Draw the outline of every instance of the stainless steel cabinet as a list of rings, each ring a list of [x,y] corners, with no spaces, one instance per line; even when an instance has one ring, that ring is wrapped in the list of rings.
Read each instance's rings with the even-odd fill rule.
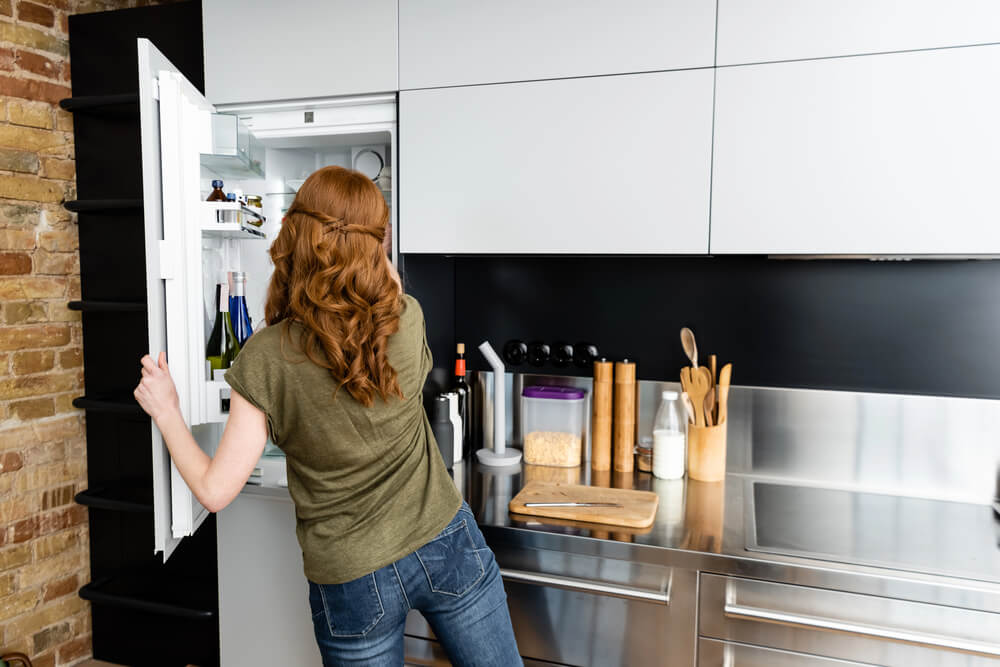
[[[397,0],[292,0],[280,3],[238,0],[204,0],[202,4],[206,95],[213,104],[225,104],[322,97],[395,91],[398,87],[397,30]]]
[[[706,638],[835,659],[890,666],[953,667],[980,667],[1000,665],[1000,614],[976,610],[793,585],[708,574],[701,574],[699,598],[699,634]],[[755,653],[734,647],[728,653],[743,657],[748,665],[757,665]],[[727,648],[709,644],[703,658],[726,653]],[[700,660],[700,664],[731,664],[726,662],[713,663]]]
[[[1000,4],[993,0],[951,0],[944,4],[936,0],[781,0],[720,0],[718,8],[718,65],[824,57],[990,43],[1000,41]]]
[[[821,657],[797,652],[785,651],[744,644],[701,638],[698,644],[698,667],[871,667],[860,663]]]
[[[695,616],[697,572],[642,563],[548,551],[541,549],[522,549],[515,552],[498,551],[516,635],[522,655],[567,665],[694,665]]]
[[[411,91],[400,93],[400,220],[400,248],[403,253],[560,254],[570,253],[703,254],[708,250],[713,75],[710,69]]]
[[[505,2],[468,2],[464,0],[400,0],[399,13],[400,88],[409,89],[653,71],[712,66],[714,58],[715,6],[714,0],[620,0],[613,2],[554,0],[509,0]]]
[[[711,228],[711,253],[967,255],[1000,253],[1000,226],[996,225],[995,185],[1000,179],[1000,122],[1000,88],[989,83],[1000,78],[1000,45],[721,68],[717,72]]]

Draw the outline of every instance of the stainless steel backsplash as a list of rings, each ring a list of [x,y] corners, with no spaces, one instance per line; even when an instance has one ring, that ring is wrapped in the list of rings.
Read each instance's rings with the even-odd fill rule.
[[[992,502],[1000,463],[1000,401],[995,400],[814,390],[734,387],[730,393],[727,472],[760,478],[785,479],[807,484],[988,504]],[[513,401],[526,384],[546,384],[581,387],[588,390],[587,407],[589,416],[592,379],[507,373],[507,444],[519,447],[521,440],[520,401]],[[472,379],[477,395],[475,412],[483,445],[492,447],[492,372],[477,372]],[[660,392],[667,389],[679,390],[678,383],[639,381],[638,438],[650,437]],[[591,442],[589,418],[584,440],[588,462]]]

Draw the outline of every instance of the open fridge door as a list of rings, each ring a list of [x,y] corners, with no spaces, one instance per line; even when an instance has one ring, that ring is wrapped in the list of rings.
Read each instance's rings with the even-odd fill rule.
[[[220,429],[216,425],[196,426],[205,423],[204,348],[202,314],[202,279],[199,171],[201,152],[211,151],[211,106],[192,84],[147,39],[138,39],[140,113],[149,335],[149,349],[154,358],[165,349],[185,421],[204,450],[211,454],[217,444]],[[171,461],[158,428],[152,427],[154,520],[154,550],[167,559],[183,538],[194,533],[209,513],[199,504]]]

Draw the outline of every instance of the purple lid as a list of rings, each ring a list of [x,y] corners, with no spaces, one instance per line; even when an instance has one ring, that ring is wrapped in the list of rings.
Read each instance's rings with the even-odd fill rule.
[[[556,386],[530,386],[523,389],[523,396],[529,398],[537,398],[561,400],[576,400],[583,399],[586,394],[586,390],[577,388]]]

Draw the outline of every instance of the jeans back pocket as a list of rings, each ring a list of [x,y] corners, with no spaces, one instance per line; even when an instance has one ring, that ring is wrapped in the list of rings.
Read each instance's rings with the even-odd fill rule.
[[[433,540],[419,549],[415,553],[423,568],[432,591],[448,595],[460,597],[478,583],[485,574],[485,569],[467,525],[467,518],[454,522]]]
[[[374,573],[356,579],[342,584],[316,584],[310,581],[310,586],[317,587],[322,608],[314,611],[314,622],[325,622],[331,635],[335,637],[363,637],[374,628],[385,614]]]

